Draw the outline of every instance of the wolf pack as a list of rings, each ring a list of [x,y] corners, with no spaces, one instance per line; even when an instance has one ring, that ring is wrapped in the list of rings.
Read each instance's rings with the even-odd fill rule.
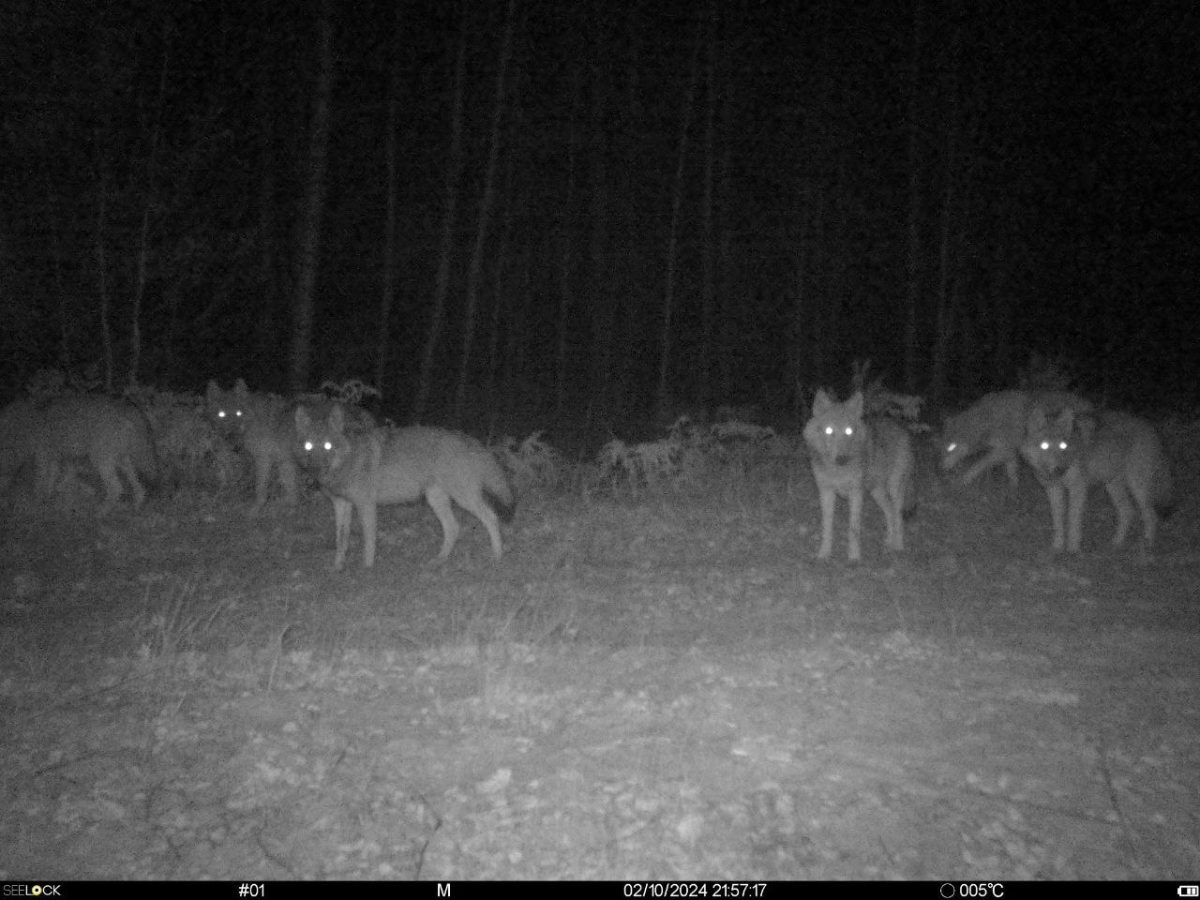
[[[516,499],[508,477],[494,455],[478,441],[462,433],[434,427],[382,427],[362,408],[314,396],[291,399],[250,391],[240,378],[231,390],[222,390],[216,382],[209,382],[204,399],[204,412],[218,436],[249,455],[254,469],[254,499],[247,514],[257,517],[267,502],[274,482],[278,482],[284,504],[295,507],[299,500],[302,470],[309,472],[332,503],[335,523],[335,570],[344,567],[355,510],[362,530],[362,565],[372,567],[377,553],[377,506],[425,500],[441,524],[443,539],[437,561],[448,559],[462,531],[454,505],[477,517],[487,532],[495,559],[504,555],[499,523],[512,521]],[[18,472],[31,468],[37,492],[50,496],[76,477],[81,463],[91,464],[105,490],[99,514],[112,512],[127,485],[135,508],[141,506],[147,494],[142,479],[158,481],[160,467],[148,417],[130,401],[81,394],[47,401],[16,400],[0,412],[0,493]]]
[[[378,539],[378,506],[425,501],[441,524],[442,542],[436,561],[448,559],[462,533],[455,507],[474,515],[486,531],[495,560],[504,553],[500,524],[513,518],[517,497],[502,465],[482,443],[461,432],[431,426],[381,427],[365,409],[315,396],[291,399],[252,391],[239,379],[229,391],[209,381],[203,409],[217,434],[250,456],[254,472],[254,498],[247,512],[254,517],[262,511],[277,480],[284,504],[295,506],[299,500],[302,470],[311,474],[334,508],[335,570],[344,568],[355,511],[362,531],[362,566],[373,567]],[[1118,519],[1111,544],[1122,545],[1139,514],[1145,548],[1153,547],[1160,519],[1171,509],[1171,471],[1159,436],[1151,422],[1124,412],[1101,409],[1075,393],[1047,390],[1007,390],[984,395],[960,413],[946,417],[939,438],[939,468],[969,484],[1001,466],[1015,489],[1022,459],[1043,487],[1049,505],[1053,551],[1081,552],[1087,495],[1096,484],[1103,485]],[[884,546],[892,552],[905,550],[905,520],[916,505],[917,451],[913,423],[873,407],[859,390],[840,403],[824,390],[817,390],[803,435],[819,500],[821,532],[818,559],[833,557],[838,497],[848,501],[847,558],[861,560],[864,495],[868,493],[883,515]],[[17,400],[0,411],[0,491],[16,472],[31,469],[37,491],[49,495],[78,476],[82,463],[91,465],[105,491],[99,514],[110,513],[127,489],[136,508],[147,495],[141,478],[156,482],[160,469],[149,419],[132,403],[100,396],[78,395],[41,402]]]
[[[961,413],[947,417],[939,437],[939,467],[948,473],[971,461],[961,478],[968,485],[989,469],[1003,467],[1015,490],[1020,459],[1026,461],[1044,490],[1049,503],[1053,550],[1080,553],[1087,496],[1093,486],[1102,484],[1118,516],[1112,545],[1124,544],[1137,512],[1141,515],[1144,546],[1152,549],[1160,518],[1170,513],[1172,492],[1170,468],[1158,433],[1149,421],[1125,412],[1097,409],[1086,399],[1067,391],[1009,390],[986,394]],[[884,514],[886,526],[885,545],[895,551],[904,549],[904,520],[915,504],[913,493],[915,457],[911,430],[886,414],[866,414],[861,391],[840,404],[818,390],[804,434],[820,499],[822,535],[818,557],[827,559],[832,553],[834,515],[837,497],[845,497],[849,506],[848,559],[859,560],[863,495],[868,492]]]

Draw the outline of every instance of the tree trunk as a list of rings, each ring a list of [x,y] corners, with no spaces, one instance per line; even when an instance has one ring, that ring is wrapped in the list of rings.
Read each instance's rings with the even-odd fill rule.
[[[525,355],[528,345],[526,323],[531,319],[531,309],[533,302],[532,275],[531,268],[534,249],[526,247],[524,251],[524,262],[520,288],[515,293],[517,301],[512,307],[510,313],[511,319],[507,332],[506,348],[503,356],[504,362],[504,371],[502,395],[505,410],[510,410],[524,382],[525,370]]]
[[[411,420],[419,424],[423,419],[431,390],[436,352],[444,320],[451,261],[454,250],[454,227],[457,217],[458,193],[462,170],[462,156],[463,104],[467,34],[466,8],[464,4],[459,45],[455,68],[451,118],[451,142],[446,172],[446,205],[444,214],[431,316],[425,342]]]
[[[904,355],[905,389],[910,395],[916,393],[918,375],[917,370],[919,335],[920,271],[919,259],[920,249],[920,193],[919,90],[922,32],[923,0],[914,0],[909,80],[908,129],[908,205]]]
[[[793,377],[793,408],[800,423],[808,416],[808,390],[813,384],[825,381],[829,364],[827,345],[836,347],[838,310],[834,297],[827,247],[826,213],[829,177],[826,172],[830,162],[828,124],[831,88],[831,64],[832,0],[827,0],[820,8],[818,52],[813,64],[817,73],[813,109],[804,130],[802,150],[806,159],[802,179],[802,200],[795,303],[792,317],[797,358],[796,373]]]
[[[329,0],[323,0],[318,9],[317,34],[318,71],[314,92],[305,196],[300,235],[298,279],[294,296],[291,364],[289,382],[292,393],[300,393],[309,387],[312,361],[312,339],[316,286],[319,267],[323,206],[326,187],[326,175],[333,75],[332,26]]]
[[[401,60],[404,56],[401,25],[403,5],[396,3],[390,79],[388,89],[388,107],[385,144],[386,166],[386,209],[379,325],[374,386],[382,395],[385,388],[385,378],[390,327],[390,311],[395,290],[398,250],[397,243],[398,177],[396,132],[398,125],[398,102],[400,90]]]
[[[956,16],[952,28],[951,57],[947,74],[949,109],[945,124],[945,156],[941,222],[939,242],[939,268],[935,344],[932,361],[929,393],[932,406],[939,409],[945,398],[950,344],[958,311],[955,304],[957,285],[956,271],[957,258],[954,235],[960,225],[960,218],[957,211],[959,182],[961,123],[957,73],[960,62],[961,28]]]
[[[475,241],[470,261],[467,276],[461,360],[454,404],[454,421],[461,424],[463,420],[474,336],[479,284],[482,276],[483,258],[495,200],[496,189],[495,185],[502,130],[507,76],[515,23],[515,0],[509,0],[496,81],[492,121],[492,133],[477,224]]]
[[[504,279],[507,269],[514,209],[521,207],[518,201],[513,195],[514,175],[514,154],[510,153],[506,158],[504,196],[506,201],[493,277],[493,302],[489,336],[486,383],[483,394],[488,412],[487,434],[490,438],[495,436],[499,418],[499,411],[496,395],[496,384],[500,361],[499,356],[500,336],[505,293]],[[520,134],[519,126],[513,131]]]
[[[568,316],[573,303],[571,285],[574,209],[578,140],[578,127],[577,110],[580,87],[580,65],[577,61],[572,68],[568,142],[567,181],[559,231],[560,247],[559,286],[560,288],[557,331],[555,418],[560,422],[566,405],[566,397],[568,341]]]
[[[606,292],[592,295],[593,313],[593,373],[585,426],[590,432],[600,428],[609,430],[619,403],[624,408],[629,396],[617,388],[627,380],[633,331],[632,316],[624,314],[633,308],[632,248],[639,226],[635,195],[635,180],[639,162],[637,140],[642,117],[639,90],[639,57],[638,4],[628,4],[624,31],[629,45],[625,82],[625,113],[613,125],[614,140],[611,147],[595,147],[606,128],[601,101],[605,95],[598,89],[593,108],[594,149],[597,169],[597,186],[593,203],[591,256],[593,279]],[[610,218],[615,207],[623,220],[624,242],[619,249],[609,241]],[[611,179],[604,154],[611,150],[620,161],[620,173]],[[593,55],[593,79],[600,85],[601,52],[598,48]],[[618,202],[610,204],[610,179],[620,194]],[[596,0],[596,10],[608,9],[602,0]]]
[[[67,306],[65,281],[63,271],[63,254],[58,212],[47,171],[45,177],[47,230],[50,242],[50,252],[53,268],[53,283],[56,295],[59,321],[59,341],[58,364],[65,373],[72,369],[69,317]]]
[[[706,115],[702,215],[703,237],[701,251],[702,256],[700,377],[699,400],[707,411],[714,403],[711,373],[713,357],[715,289],[715,260],[717,253],[714,234],[714,171],[716,106],[716,87],[715,66],[718,49],[716,0],[710,0],[708,12],[709,28],[709,52],[706,67]],[[725,396],[723,402],[732,402],[732,398]]]
[[[802,207],[794,283],[795,292],[790,345],[793,358],[788,386],[792,402],[792,412],[797,428],[802,428],[806,414],[806,388],[811,374],[813,344],[807,319],[809,286],[809,259],[811,251],[811,232],[814,213],[812,207],[811,181],[806,177],[807,186],[800,196]]]
[[[161,132],[161,115],[165,100],[169,57],[168,52],[170,35],[168,21],[164,20],[162,39],[163,43],[160,75],[145,169],[144,190],[131,314],[131,343],[128,379],[130,387],[137,386],[140,375],[140,361],[142,345],[141,328],[142,309],[146,291],[149,251],[151,211],[157,191],[157,155]]]
[[[107,274],[107,253],[105,232],[107,224],[108,188],[107,166],[102,158],[100,165],[98,192],[97,215],[94,239],[94,248],[97,270],[97,283],[100,329],[105,368],[105,392],[111,394],[114,390],[114,353],[110,320],[110,301]]]
[[[147,276],[150,209],[150,200],[148,196],[144,201],[139,232],[136,268],[130,314],[130,354],[128,372],[128,383],[130,387],[136,386],[139,378],[141,347],[141,332],[140,321],[145,292]]]
[[[592,396],[604,409],[609,404],[611,360],[615,314],[614,299],[618,292],[614,267],[609,264],[610,244],[610,170],[608,157],[611,150],[607,124],[608,89],[605,82],[608,56],[603,20],[599,18],[604,7],[604,0],[597,0],[598,16],[591,62],[592,91],[591,138],[592,179],[589,250],[590,278],[588,282],[588,303],[591,314],[591,359],[589,369],[593,375]]]
[[[955,217],[954,208],[955,201],[954,174],[951,168],[946,172],[939,242],[939,264],[935,345],[932,362],[929,392],[931,402],[934,408],[941,408],[945,395],[949,348],[954,325],[952,302],[953,298],[953,278],[952,229]]]
[[[258,89],[255,97],[260,146],[257,192],[259,245],[258,263],[262,308],[257,318],[256,342],[259,359],[274,359],[279,351],[278,319],[285,308],[284,297],[290,296],[290,278],[284,277],[278,238],[279,232],[276,214],[276,161],[274,157],[274,96],[270,53],[265,49],[261,54],[258,69]],[[269,16],[271,11],[267,8],[262,15]],[[264,0],[264,7],[272,1]]]
[[[668,382],[673,344],[672,327],[679,224],[684,185],[684,175],[688,142],[698,78],[698,65],[702,20],[698,19],[696,27],[690,71],[681,114],[680,132],[672,201],[672,208],[666,264],[666,280],[663,303],[660,359],[658,385],[656,394],[657,414],[660,420],[669,413],[671,399]]]
[[[722,207],[718,206],[717,231],[717,256],[715,261],[713,318],[714,322],[714,342],[713,347],[714,363],[718,374],[717,389],[719,396],[731,397],[733,393],[732,359],[725,324],[729,311],[727,299],[730,282],[730,253],[734,232],[727,216],[718,215]],[[727,198],[731,196],[730,188],[733,149],[732,132],[732,115],[734,100],[734,84],[728,80],[721,80],[720,134],[725,137],[719,167],[717,198]]]

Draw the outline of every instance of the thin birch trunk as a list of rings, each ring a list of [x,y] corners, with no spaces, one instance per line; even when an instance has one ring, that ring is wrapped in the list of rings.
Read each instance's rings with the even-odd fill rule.
[[[423,421],[431,391],[436,352],[444,322],[451,262],[454,250],[454,228],[457,217],[458,195],[463,165],[462,140],[467,23],[465,7],[461,15],[461,31],[455,67],[451,119],[451,142],[447,161],[445,185],[446,198],[432,308],[423,352],[411,420],[418,423]]]
[[[515,24],[515,0],[509,0],[498,68],[492,118],[492,133],[474,244],[467,275],[462,347],[458,380],[454,403],[454,421],[460,425],[463,421],[475,331],[479,284],[482,278],[483,260],[496,194],[496,173],[499,157],[505,102],[507,77]]]
[[[682,108],[676,170],[672,195],[672,207],[666,263],[666,281],[663,302],[658,385],[656,393],[657,413],[660,419],[668,414],[671,400],[668,380],[674,341],[672,332],[675,282],[677,267],[678,236],[684,184],[684,175],[689,135],[694,109],[699,70],[698,63],[701,38],[701,21],[697,20],[690,71]]]
[[[317,23],[318,63],[317,79],[314,91],[305,195],[300,235],[299,272],[293,302],[293,319],[290,388],[293,393],[300,393],[309,387],[312,362],[312,339],[316,288],[319,266],[323,210],[326,188],[326,177],[333,77],[332,26],[329,0],[324,0],[319,6]]]

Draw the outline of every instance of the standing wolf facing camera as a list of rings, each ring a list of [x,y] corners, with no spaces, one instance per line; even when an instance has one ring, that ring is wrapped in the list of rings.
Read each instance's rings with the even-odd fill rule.
[[[1145,547],[1153,547],[1160,515],[1169,514],[1172,491],[1170,470],[1158,434],[1148,421],[1125,413],[1106,411],[1093,415],[1080,415],[1069,408],[1052,415],[1040,406],[1033,407],[1021,451],[1045,489],[1051,508],[1053,550],[1078,553],[1081,547],[1082,523],[1089,486],[1102,483],[1118,515],[1112,546],[1122,545],[1134,520],[1134,504],[1141,513]]]
[[[863,393],[857,392],[847,401],[838,404],[823,390],[818,390],[813,403],[812,416],[804,428],[804,434],[819,495],[822,520],[822,536],[818,557],[824,560],[832,554],[834,513],[838,496],[845,497],[849,502],[848,559],[858,561],[861,557],[861,518],[864,492],[868,492],[884,514],[886,525],[886,545],[893,550],[904,550],[903,519],[915,504],[914,479],[915,460],[911,436],[906,428],[886,416],[863,416]]]
[[[249,391],[244,380],[238,379],[231,391],[222,391],[215,381],[209,381],[206,394],[206,405],[210,420],[220,435],[248,451],[253,463],[255,476],[255,499],[250,509],[251,516],[260,512],[268,500],[272,471],[276,473],[286,505],[295,506],[298,501],[297,441],[295,423],[295,408],[302,405],[318,413],[328,412],[334,402],[318,397],[305,397],[298,400],[289,400],[276,395]],[[374,420],[364,409],[353,408],[348,414],[353,429],[365,430],[375,426]]]

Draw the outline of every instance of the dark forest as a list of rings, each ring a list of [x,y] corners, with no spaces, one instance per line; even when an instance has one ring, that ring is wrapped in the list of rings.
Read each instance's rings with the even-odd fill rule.
[[[816,385],[844,386],[856,359],[936,408],[1014,382],[1033,352],[1057,361],[1086,389],[1110,402],[1145,407],[1194,402],[1200,80],[1195,78],[1196,12],[1186,3],[971,4],[947,0],[866,3],[642,2],[349,3],[68,3],[5,3],[0,81],[3,86],[0,386],[11,397],[40,369],[55,368],[115,391],[133,383],[186,392],[242,376],[256,389],[296,391],[353,378],[378,387],[388,416],[489,430],[544,425],[600,431],[724,403],[754,403],[778,417],[800,408]]]

